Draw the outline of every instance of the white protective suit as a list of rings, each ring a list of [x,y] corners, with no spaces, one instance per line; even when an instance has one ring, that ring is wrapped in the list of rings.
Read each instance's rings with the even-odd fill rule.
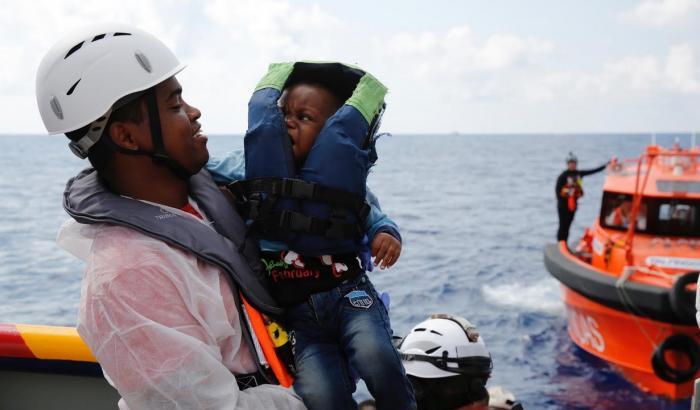
[[[221,271],[186,252],[130,229],[106,224],[83,225],[71,220],[64,224],[58,236],[59,245],[87,263],[82,285],[78,325],[78,332],[97,358],[107,376],[122,396],[119,405],[120,410],[163,409],[261,409],[306,409],[301,400],[291,389],[269,384],[240,391],[233,374],[255,373],[256,364],[247,344],[242,337],[241,323],[230,287]],[[161,206],[170,212],[193,216],[177,209]]]

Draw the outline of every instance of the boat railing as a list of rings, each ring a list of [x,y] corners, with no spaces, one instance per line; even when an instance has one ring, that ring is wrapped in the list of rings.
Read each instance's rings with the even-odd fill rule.
[[[633,265],[633,244],[635,233],[635,228],[642,201],[642,194],[645,190],[652,170],[655,166],[667,167],[675,175],[682,175],[688,173],[696,174],[698,171],[698,161],[700,158],[700,148],[694,147],[687,149],[682,149],[677,143],[670,149],[664,149],[656,145],[652,145],[648,146],[645,153],[635,160],[637,164],[635,172],[635,180],[629,226],[626,233],[624,241],[624,246],[626,253],[627,265]]]

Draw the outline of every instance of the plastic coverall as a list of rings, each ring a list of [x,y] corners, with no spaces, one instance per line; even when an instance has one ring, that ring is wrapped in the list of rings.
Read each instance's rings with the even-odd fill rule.
[[[58,236],[58,245],[87,263],[82,283],[78,325],[78,332],[98,359],[108,379],[117,389],[122,397],[119,403],[120,410],[155,409],[306,409],[294,391],[275,385],[264,385],[240,391],[234,375],[256,372],[256,365],[247,344],[242,337],[241,324],[230,287],[221,271],[190,254],[128,228],[104,224],[83,225],[71,220],[62,226]],[[176,209],[161,206],[171,212],[195,217]]]

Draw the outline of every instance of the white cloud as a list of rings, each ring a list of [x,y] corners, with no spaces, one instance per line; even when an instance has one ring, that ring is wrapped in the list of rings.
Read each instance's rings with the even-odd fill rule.
[[[664,73],[667,83],[672,90],[676,90],[683,93],[700,93],[700,67],[695,66],[693,51],[690,46],[686,45],[679,45],[672,47],[669,53]]]
[[[488,71],[505,69],[522,62],[532,61],[538,57],[551,51],[554,47],[550,42],[531,38],[522,38],[514,35],[500,34],[494,35],[488,38],[482,43],[474,36],[470,27],[464,26],[451,28],[444,33],[425,32],[413,34],[408,32],[395,35],[388,39],[386,49],[391,56],[403,60],[409,60],[421,68],[416,72],[421,75],[433,72],[441,75],[446,74],[458,76],[470,71]]]
[[[635,22],[644,25],[660,27],[675,24],[688,18],[694,12],[700,8],[700,0],[644,0],[633,9],[622,16],[624,20]]]
[[[564,124],[571,129],[590,128],[584,119],[558,109],[565,104],[571,112],[583,112],[603,103],[611,108],[644,104],[652,106],[659,96],[684,101],[700,94],[700,71],[694,57],[700,50],[696,41],[666,46],[665,51],[650,49],[643,55],[617,55],[603,52],[595,56],[566,54],[571,46],[566,35],[547,38],[542,34],[512,33],[507,24],[485,32],[476,25],[461,24],[441,29],[377,29],[313,3],[298,4],[291,0],[172,0],[122,0],[118,3],[86,2],[79,0],[39,0],[32,2],[6,2],[0,15],[0,52],[5,61],[0,67],[0,111],[11,114],[0,132],[42,132],[34,101],[34,72],[43,54],[63,32],[90,22],[121,21],[136,25],[160,37],[189,67],[178,76],[185,89],[185,98],[203,111],[202,123],[207,132],[241,133],[246,129],[247,103],[253,88],[270,62],[309,59],[337,60],[357,64],[373,73],[389,87],[389,107],[382,128],[393,132],[508,131],[531,131],[540,124]],[[641,16],[656,6],[654,14],[680,17],[694,10],[700,0],[643,3],[634,10]]]

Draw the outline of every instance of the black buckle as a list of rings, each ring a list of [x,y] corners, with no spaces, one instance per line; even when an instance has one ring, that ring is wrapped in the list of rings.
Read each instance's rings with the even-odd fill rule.
[[[227,185],[228,190],[233,194],[237,201],[241,201],[245,200],[246,196],[247,196],[245,191],[244,184],[246,184],[246,180],[236,181],[231,183]]]
[[[279,188],[281,196],[288,196],[297,199],[314,199],[316,185],[317,184],[297,179],[283,178]]]

